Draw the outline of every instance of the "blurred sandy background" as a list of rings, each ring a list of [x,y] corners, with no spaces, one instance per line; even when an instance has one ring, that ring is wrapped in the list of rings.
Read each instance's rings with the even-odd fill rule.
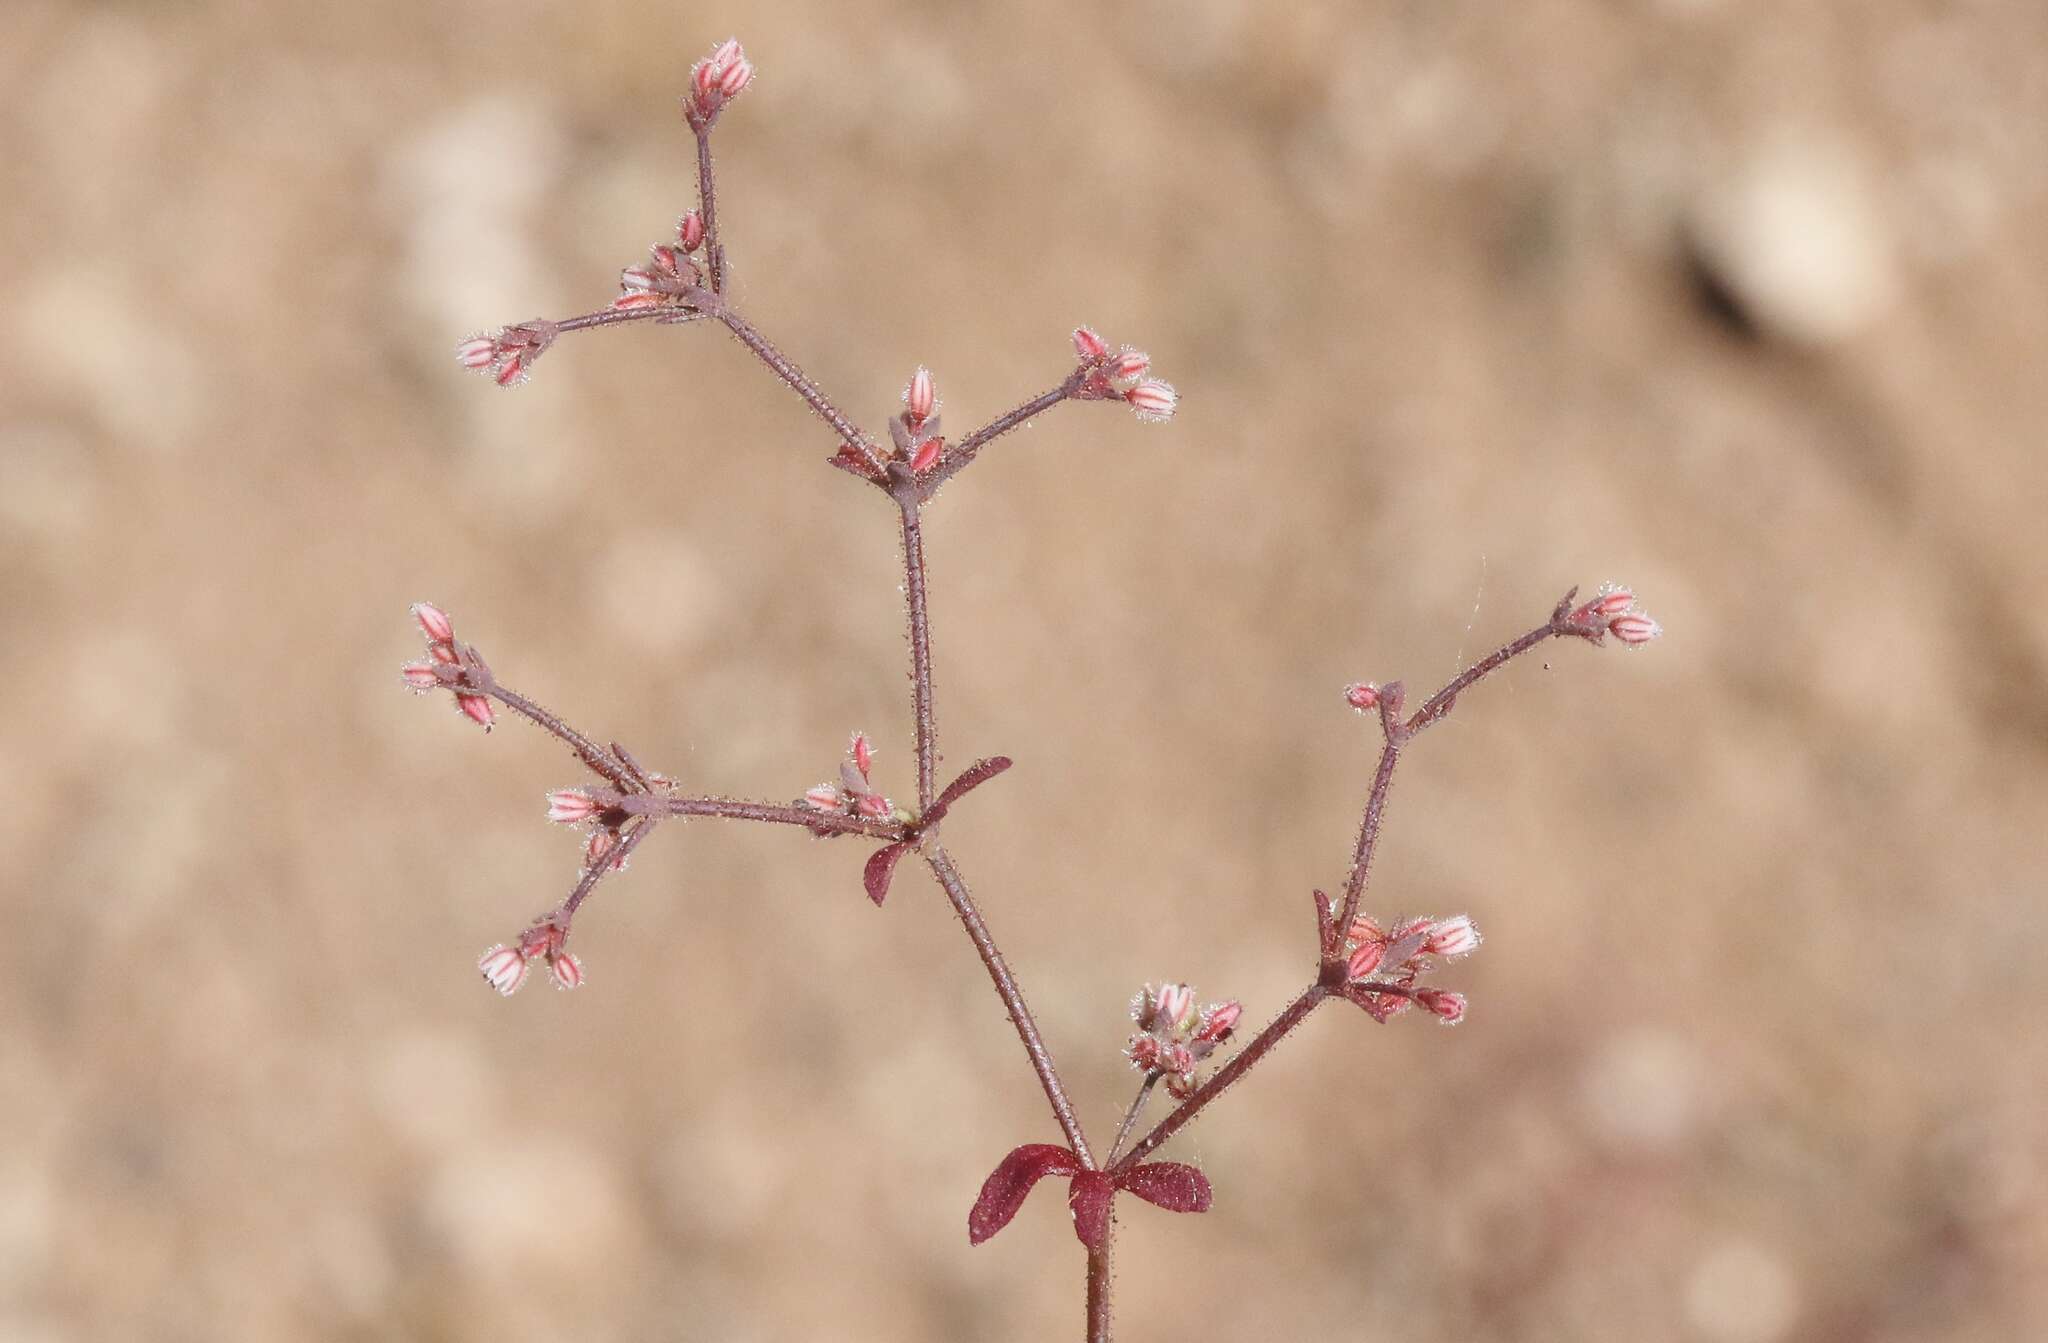
[[[1490,940],[1449,977],[1475,999],[1461,1030],[1327,1011],[1170,1153],[1210,1171],[1219,1201],[1203,1219],[1126,1206],[1119,1241],[1121,1338],[1442,1340],[1995,1341],[2048,1337],[2048,996],[2042,993],[2048,468],[2048,7],[2006,3],[1133,3],[1125,6],[8,2],[1,13],[0,824],[8,934],[0,958],[0,1339],[1021,1340],[1078,1335],[1082,1258],[1051,1188],[996,1242],[969,1251],[964,1214],[1003,1151],[1056,1134],[993,997],[935,890],[908,867],[884,913],[860,897],[861,845],[709,823],[663,832],[578,921],[588,988],[498,1000],[472,966],[567,889],[576,842],[541,820],[543,791],[579,781],[561,750],[516,723],[489,737],[398,686],[413,599],[442,602],[505,679],[696,788],[786,800],[830,772],[850,727],[876,733],[897,795],[911,783],[894,534],[887,507],[823,465],[830,435],[714,330],[633,328],[566,340],[510,395],[454,366],[453,342],[480,327],[596,306],[692,198],[677,96],[690,60],[737,32],[761,71],[718,137],[737,296],[758,323],[874,428],[923,360],[958,431],[1059,378],[1077,321],[1149,348],[1186,403],[1163,430],[1104,406],[1064,407],[992,451],[930,515],[943,739],[951,764],[1003,750],[1020,762],[947,826],[1100,1143],[1130,1093],[1124,1002],[1141,980],[1180,977],[1264,1020],[1309,974],[1309,887],[1341,881],[1376,742],[1338,693],[1354,677],[1435,685],[1579,584],[1626,578],[1670,631],[1648,654],[1565,647],[1488,685],[1406,758],[1370,906],[1382,914],[1471,911]]]

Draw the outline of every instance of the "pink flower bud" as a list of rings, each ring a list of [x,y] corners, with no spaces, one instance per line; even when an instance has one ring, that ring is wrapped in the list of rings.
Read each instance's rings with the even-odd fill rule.
[[[585,977],[580,961],[574,954],[564,950],[557,950],[549,959],[553,982],[558,989],[571,990],[581,986]]]
[[[1635,604],[1635,597],[1632,591],[1624,587],[1610,585],[1603,588],[1594,599],[1583,604],[1573,612],[1571,618],[1575,623],[1588,624],[1598,623],[1629,612]]]
[[[1619,616],[1609,622],[1608,629],[1623,645],[1633,647],[1643,645],[1657,638],[1662,632],[1657,622],[1645,613],[1631,613]]]
[[[904,396],[912,428],[920,426],[930,417],[935,407],[935,389],[932,376],[927,368],[919,366],[906,388]]]
[[[613,299],[609,305],[612,310],[619,311],[658,307],[663,305],[663,296],[650,292],[627,292]]]
[[[1080,360],[1085,363],[1092,363],[1104,359],[1109,353],[1108,348],[1101,336],[1093,330],[1084,326],[1074,330],[1072,337],[1075,350]]]
[[[620,284],[623,291],[629,293],[651,291],[656,283],[656,278],[648,269],[637,267],[627,267],[620,272]]]
[[[498,351],[497,343],[494,339],[479,335],[464,341],[457,348],[457,358],[463,366],[472,369],[482,369],[487,367],[496,359]]]
[[[405,664],[401,669],[401,675],[408,687],[416,691],[427,691],[439,687],[440,680],[431,664],[419,663]]]
[[[671,279],[679,278],[684,260],[682,253],[674,247],[667,244],[655,244],[650,247],[650,268],[652,272]]]
[[[852,735],[849,745],[849,756],[863,780],[867,780],[871,775],[873,759],[873,748],[865,734],[857,731]]]
[[[722,70],[715,62],[715,58],[699,62],[690,72],[696,103],[700,109],[705,108],[717,87]]]
[[[455,665],[460,662],[460,658],[452,644],[448,643],[434,643],[429,645],[428,652],[433,662],[445,665]]]
[[[1222,1003],[1210,1005],[1204,1012],[1195,1039],[1205,1043],[1214,1044],[1223,1042],[1232,1034],[1242,1014],[1242,1005],[1233,999]]]
[[[754,68],[751,63],[743,59],[739,59],[724,69],[718,81],[719,92],[727,99],[734,98],[750,83],[754,73]]]
[[[499,387],[510,387],[526,381],[529,370],[527,356],[522,353],[506,359],[499,369],[493,379]]]
[[[861,795],[857,800],[856,809],[861,815],[871,819],[885,819],[891,817],[894,811],[893,803],[886,797],[878,793],[869,792]]]
[[[831,784],[821,784],[808,790],[803,799],[805,804],[821,811],[843,813],[848,805],[846,799],[838,787]]]
[[[918,446],[910,464],[913,473],[921,473],[931,468],[938,460],[944,448],[944,439],[934,436]]]
[[[1138,413],[1141,420],[1152,422],[1163,422],[1171,419],[1177,406],[1177,394],[1171,385],[1159,379],[1146,379],[1124,393],[1124,397]]]
[[[1149,1034],[1140,1034],[1133,1036],[1127,1048],[1127,1052],[1134,1067],[1142,1071],[1150,1071],[1158,1066],[1160,1058],[1160,1046],[1157,1038]]]
[[[480,959],[478,966],[484,977],[501,995],[510,996],[525,982],[529,964],[518,950],[500,945],[494,947]]]
[[[676,229],[678,242],[686,252],[693,252],[703,243],[705,236],[705,225],[701,212],[691,209],[679,218]]]
[[[1163,1049],[1159,1065],[1166,1071],[1184,1077],[1191,1077],[1196,1067],[1196,1062],[1186,1045],[1179,1043],[1169,1043]]]
[[[565,789],[551,792],[547,796],[549,807],[547,814],[549,821],[566,824],[579,824],[597,815],[601,809],[589,794],[577,789]]]
[[[456,697],[457,706],[462,713],[489,731],[495,721],[495,712],[487,696],[476,694],[463,694],[459,693]]]
[[[618,844],[618,836],[616,832],[608,829],[600,828],[593,831],[585,845],[585,868],[594,867]],[[613,861],[613,869],[617,870],[623,866],[623,859]]]
[[[1106,371],[1112,378],[1137,378],[1142,376],[1148,371],[1150,363],[1149,356],[1142,352],[1126,346],[1107,367]]]
[[[1361,943],[1352,953],[1347,964],[1347,973],[1351,979],[1362,979],[1376,971],[1384,957],[1387,944],[1377,940],[1369,940]]]
[[[705,63],[721,74],[726,69],[741,58],[743,53],[741,44],[736,37],[726,40],[718,46]]]
[[[1380,701],[1380,693],[1376,684],[1368,683],[1353,683],[1346,687],[1344,693],[1347,704],[1361,712],[1367,712],[1376,708]]]
[[[1438,1018],[1443,1025],[1455,1025],[1463,1019],[1467,1008],[1467,1001],[1464,995],[1454,992],[1432,989],[1421,989],[1415,995],[1415,1001]]]
[[[1439,956],[1458,957],[1471,953],[1479,945],[1481,938],[1469,916],[1460,915],[1453,918],[1436,922],[1430,925],[1422,950]]]
[[[1392,940],[1385,929],[1369,916],[1361,914],[1354,918],[1346,934],[1348,941],[1373,941],[1386,942]]]
[[[443,611],[429,602],[414,603],[410,611],[430,642],[444,644],[452,642],[454,635],[451,618]]]
[[[1193,989],[1185,984],[1165,984],[1158,989],[1155,998],[1157,1014],[1162,1023],[1177,1031],[1186,1030],[1194,1021],[1196,1009]]]

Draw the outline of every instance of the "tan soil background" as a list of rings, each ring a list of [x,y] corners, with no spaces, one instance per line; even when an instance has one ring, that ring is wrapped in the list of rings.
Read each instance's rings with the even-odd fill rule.
[[[441,601],[504,678],[697,789],[785,800],[831,772],[849,728],[873,731],[897,796],[911,784],[895,538],[887,506],[824,465],[830,433],[714,330],[634,328],[565,340],[513,394],[457,369],[453,342],[496,323],[596,306],[692,198],[676,98],[690,60],[736,31],[761,71],[717,139],[737,298],[871,428],[926,361],[957,431],[1057,380],[1077,321],[1147,347],[1186,400],[1170,428],[1103,406],[1065,406],[990,451],[929,516],[946,758],[1018,757],[947,829],[1101,1143],[1128,1096],[1125,999],[1146,978],[1182,977],[1263,1022],[1310,973],[1309,888],[1341,881],[1377,742],[1338,691],[1363,676],[1430,686],[1542,615],[1568,584],[1628,579],[1669,631],[1648,653],[1563,647],[1488,684],[1406,758],[1369,907],[1383,914],[1471,911],[1489,941],[1447,977],[1474,999],[1459,1030],[1327,1010],[1167,1154],[1204,1165],[1219,1193],[1205,1218],[1124,1206],[1118,1242],[1120,1338],[2014,1343],[2048,1336],[2048,994],[2042,993],[2048,568],[2037,520],[2048,497],[2048,8],[2036,3],[1134,3],[1121,5],[87,4],[10,0],[0,12],[0,685],[0,1339],[73,1340],[1022,1340],[1078,1335],[1082,1257],[1050,1185],[994,1243],[969,1250],[964,1214],[1003,1151],[1056,1135],[999,1007],[936,890],[908,865],[882,913],[860,896],[862,845],[712,823],[669,827],[578,921],[589,985],[498,1000],[472,965],[567,889],[576,841],[541,820],[543,790],[579,781],[561,750],[517,723],[487,737],[397,684],[414,599]]]

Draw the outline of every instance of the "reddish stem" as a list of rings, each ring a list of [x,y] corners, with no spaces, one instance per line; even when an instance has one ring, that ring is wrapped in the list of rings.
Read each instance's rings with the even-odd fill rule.
[[[539,704],[496,683],[495,679],[488,678],[476,693],[487,694],[566,744],[587,767],[623,791],[631,791],[636,787],[628,771],[606,751]]]
[[[603,855],[586,869],[576,886],[560,908],[564,916],[573,918],[577,910],[603,877],[617,870],[652,829],[652,821],[642,820],[622,832],[618,845]]]
[[[715,186],[710,141],[710,123],[692,118],[692,128],[696,142],[699,186],[700,212],[704,223],[706,255],[711,289],[718,294],[724,292],[725,260],[717,223]]]
[[[919,847],[974,945],[1017,1031],[1048,1101],[1070,1147],[1087,1170],[1096,1168],[1080,1122],[1018,985],[951,858],[936,840],[928,839]]]
[[[1112,1322],[1111,1293],[1113,1278],[1111,1258],[1114,1235],[1114,1220],[1106,1229],[1101,1246],[1088,1251],[1086,1286],[1086,1322],[1088,1343],[1110,1343]]]
[[[926,575],[918,504],[914,496],[899,499],[905,572],[905,590],[912,664],[913,711],[920,814],[929,811],[935,798],[938,759]]]
[[[938,468],[921,486],[926,496],[972,461],[980,449],[996,438],[1025,423],[1038,414],[1072,397],[1085,382],[1086,370],[1077,370],[1058,386],[1029,400],[962,438],[947,450]]]
[[[773,372],[805,400],[863,460],[873,479],[883,475],[882,463],[869,439],[832,403],[802,369],[784,355],[734,309],[721,302],[708,314],[717,318]]]

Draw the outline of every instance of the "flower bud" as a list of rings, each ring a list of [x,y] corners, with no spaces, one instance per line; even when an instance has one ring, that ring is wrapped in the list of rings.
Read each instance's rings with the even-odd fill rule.
[[[1353,708],[1361,712],[1370,712],[1380,703],[1380,693],[1377,685],[1367,682],[1350,684],[1344,691],[1346,702]]]
[[[1171,419],[1177,406],[1177,394],[1171,385],[1159,379],[1147,379],[1124,393],[1124,397],[1138,413],[1141,420],[1161,422]]]
[[[906,387],[904,397],[911,426],[915,427],[923,424],[931,415],[935,406],[935,388],[932,376],[927,368],[920,366]]]
[[[585,978],[579,958],[566,950],[558,950],[549,957],[550,968],[554,984],[558,989],[571,990],[580,986]]]
[[[1413,999],[1421,1006],[1436,1016],[1444,1025],[1455,1025],[1463,1019],[1467,1008],[1467,1001],[1464,995],[1454,992],[1432,989],[1423,989],[1416,992]]]
[[[1387,943],[1375,939],[1362,942],[1352,953],[1347,964],[1347,973],[1351,979],[1362,979],[1372,974],[1380,965],[1385,955]]]
[[[457,706],[462,713],[489,731],[495,722],[495,712],[488,697],[479,694],[459,693],[456,697]]]
[[[1234,1000],[1211,1005],[1204,1011],[1195,1037],[1198,1041],[1209,1044],[1219,1044],[1228,1039],[1233,1032],[1242,1014],[1241,1004]]]
[[[472,369],[484,369],[496,360],[498,349],[497,342],[492,338],[479,335],[464,341],[457,348],[458,361],[465,367]]]
[[[1125,346],[1105,370],[1112,378],[1137,378],[1142,376],[1148,371],[1150,364],[1149,357],[1144,352]]]
[[[1100,335],[1086,326],[1075,329],[1072,335],[1074,347],[1080,360],[1085,363],[1092,363],[1103,359],[1109,354],[1108,347]]]
[[[828,783],[815,786],[806,792],[803,799],[805,804],[821,811],[840,813],[846,811],[847,801],[839,787]]]
[[[1185,1031],[1194,1023],[1196,1012],[1194,993],[1191,987],[1185,984],[1165,984],[1158,989],[1155,996],[1156,1014],[1160,1022],[1175,1031]]]
[[[676,230],[678,242],[686,252],[693,252],[703,243],[705,236],[705,225],[701,212],[693,209],[682,215],[678,221]]]
[[[1435,922],[1430,925],[1422,946],[1423,951],[1444,957],[1456,957],[1468,954],[1477,948],[1481,938],[1469,916],[1460,915],[1450,919]]]
[[[861,732],[855,732],[851,737],[848,750],[850,758],[863,781],[870,779],[873,758],[873,750],[870,740]]]
[[[1623,614],[1609,622],[1608,629],[1616,639],[1626,646],[1634,647],[1643,645],[1657,638],[1663,632],[1657,622],[1646,614],[1640,613]]]
[[[525,981],[529,967],[526,959],[515,949],[500,945],[494,947],[480,959],[478,966],[487,982],[502,995],[511,996]]]
[[[549,806],[547,816],[551,822],[566,824],[579,824],[597,815],[601,809],[594,798],[581,790],[565,789],[548,793],[547,798]]]
[[[734,62],[725,68],[718,81],[718,90],[728,100],[737,96],[751,81],[754,71],[752,64],[742,58]]]
[[[423,663],[409,663],[401,667],[401,675],[407,686],[416,691],[427,691],[439,687],[440,681],[432,665]]]
[[[452,620],[444,611],[430,603],[420,602],[411,606],[411,613],[431,643],[450,644],[454,638]]]

